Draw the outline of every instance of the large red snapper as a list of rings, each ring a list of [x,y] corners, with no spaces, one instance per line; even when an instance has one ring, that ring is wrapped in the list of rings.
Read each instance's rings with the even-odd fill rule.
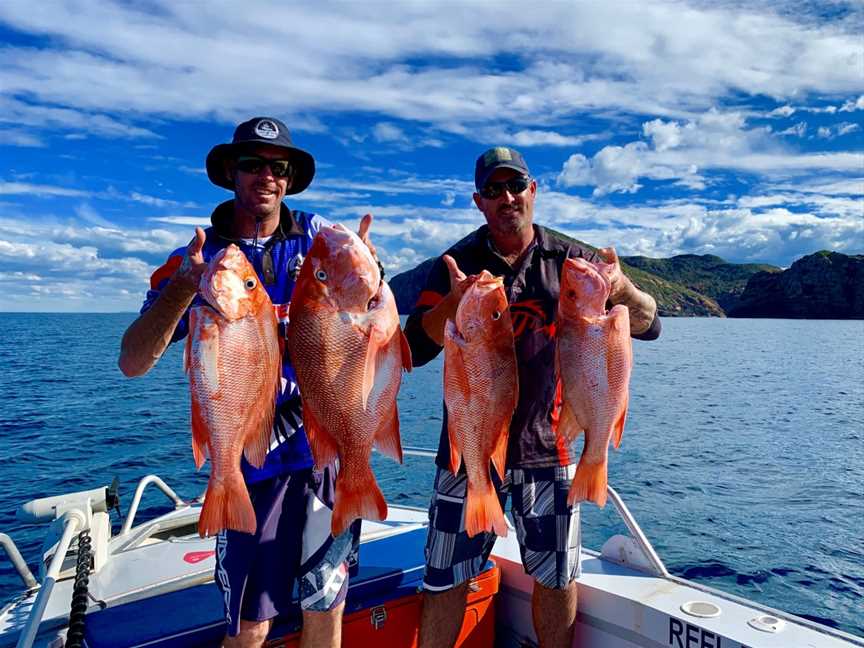
[[[630,336],[629,313],[624,305],[616,305],[607,314],[605,306],[610,292],[610,264],[593,264],[583,259],[567,259],[563,266],[556,327],[557,333],[556,365],[562,390],[563,401],[557,432],[570,442],[584,430],[584,446],[568,496],[569,504],[587,499],[603,507],[606,503],[608,451],[610,439],[616,448],[620,446],[629,400],[629,383],[632,366],[632,345]]]
[[[198,527],[200,536],[212,535],[226,528],[251,533],[256,531],[256,516],[240,469],[241,453],[257,468],[264,463],[268,449],[281,373],[281,359],[276,316],[270,299],[247,258],[236,245],[231,244],[214,256],[199,283],[199,293],[208,304],[191,308],[185,361],[191,387],[193,451],[196,467],[200,468],[208,456],[213,463]]]
[[[377,520],[386,518],[387,506],[370,466],[372,446],[401,462],[402,456],[396,399],[403,369],[411,370],[410,350],[401,329],[394,296],[386,283],[382,281],[378,267],[368,248],[355,233],[338,224],[324,227],[316,236],[300,271],[289,312],[288,343],[302,398],[304,427],[317,465],[320,469],[338,459],[339,465],[331,530],[334,536],[340,534],[358,517]]]
[[[476,281],[464,293],[457,308],[455,319],[446,322],[444,342],[444,395],[447,412],[451,470],[456,475],[464,458],[467,480],[465,507],[465,526],[467,534],[472,537],[482,531],[493,531],[500,536],[506,536],[507,527],[503,512],[490,476],[490,460],[503,481],[510,424],[518,399],[518,382],[513,329],[502,279],[494,277],[484,270]]]

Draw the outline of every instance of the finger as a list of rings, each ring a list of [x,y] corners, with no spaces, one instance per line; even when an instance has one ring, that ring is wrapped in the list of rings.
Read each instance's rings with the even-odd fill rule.
[[[608,263],[617,263],[618,261],[617,252],[616,254],[615,248],[610,246],[610,247],[600,249],[599,252],[602,258]]]
[[[464,280],[466,276],[459,268],[457,263],[453,257],[449,255],[444,255],[442,259],[447,267],[450,276],[451,286],[452,287]]]
[[[373,218],[372,213],[366,213],[361,219],[358,230],[358,235],[363,241],[368,243],[368,234]]]
[[[189,256],[200,255],[206,240],[206,235],[204,231],[201,227],[196,227],[195,232],[195,237],[190,242],[187,249]]]

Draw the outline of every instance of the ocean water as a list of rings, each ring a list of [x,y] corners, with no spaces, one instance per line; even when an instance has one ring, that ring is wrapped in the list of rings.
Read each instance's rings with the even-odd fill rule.
[[[864,636],[864,321],[665,319],[661,340],[635,343],[630,412],[620,451],[610,451],[609,477],[672,573]],[[0,531],[12,535],[34,572],[44,527],[20,524],[14,515],[18,505],[32,498],[108,485],[116,475],[121,483],[121,508],[125,513],[139,478],[156,472],[184,498],[197,496],[206,488],[206,470],[195,472],[190,446],[188,385],[182,370],[182,348],[172,348],[146,377],[126,380],[115,366],[120,339],[133,314],[0,314]],[[441,357],[405,376],[399,398],[403,444],[435,447],[441,425]],[[434,470],[430,459],[407,457],[403,466],[376,456],[375,471],[389,500],[426,507]],[[624,532],[611,504],[601,511],[591,504],[583,506],[584,544],[597,550],[608,535]],[[0,603],[21,585],[9,562],[0,554]],[[166,510],[166,500],[153,489],[144,499],[139,517]]]

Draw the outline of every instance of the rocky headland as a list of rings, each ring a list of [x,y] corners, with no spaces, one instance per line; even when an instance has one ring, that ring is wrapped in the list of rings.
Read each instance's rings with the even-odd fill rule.
[[[847,255],[837,252],[821,251],[799,259],[788,270],[765,264],[735,264],[713,255],[680,255],[668,258],[654,258],[638,256],[621,258],[622,270],[639,287],[655,297],[661,316],[683,316],[864,319],[864,255]],[[389,284],[395,295],[399,312],[405,315],[411,311],[434,260],[428,259],[416,267],[391,278]]]

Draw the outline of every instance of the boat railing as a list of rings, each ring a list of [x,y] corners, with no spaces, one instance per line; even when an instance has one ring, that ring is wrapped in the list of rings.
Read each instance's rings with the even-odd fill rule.
[[[11,537],[4,533],[0,533],[0,544],[5,550],[10,561],[23,582],[27,590],[31,590],[38,587],[38,583],[29,568]]]
[[[638,524],[621,497],[613,487],[607,484],[607,493],[609,498],[613,503],[619,516],[622,520],[633,538],[649,563],[655,575],[666,578],[670,575],[664,564],[648,539]]]
[[[129,534],[132,528],[144,491],[149,485],[153,484],[172,501],[176,510],[190,504],[180,498],[161,478],[156,475],[150,474],[140,480],[119,536],[124,536]]]

